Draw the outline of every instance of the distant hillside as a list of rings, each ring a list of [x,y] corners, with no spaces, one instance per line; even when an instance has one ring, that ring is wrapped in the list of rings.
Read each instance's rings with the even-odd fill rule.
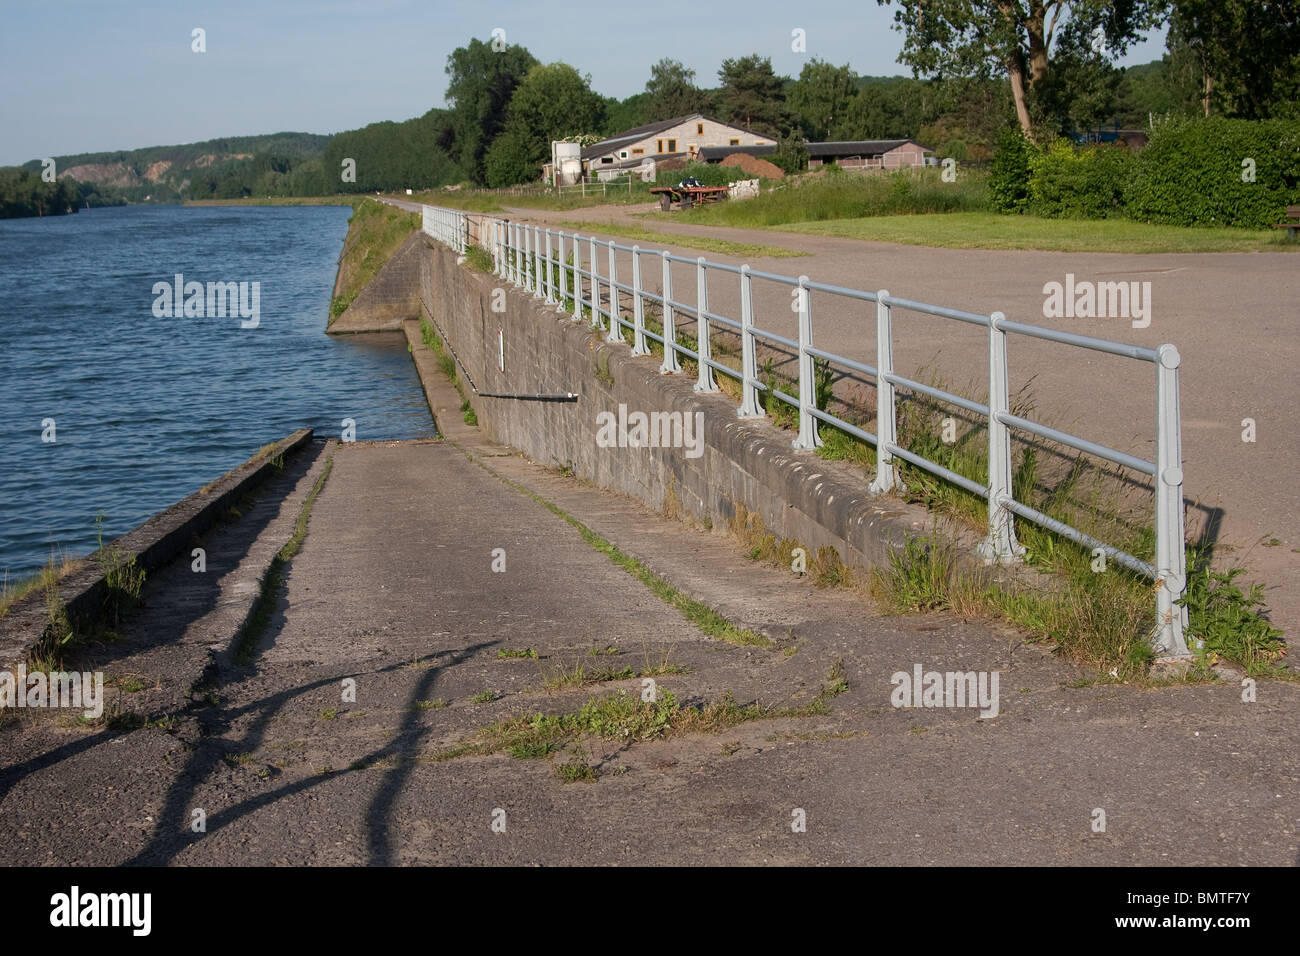
[[[197,143],[147,147],[131,150],[73,154],[54,157],[59,178],[67,177],[92,186],[100,197],[134,201],[176,201],[190,193],[194,184],[222,180],[233,168],[252,163],[259,157],[268,157],[266,164],[283,172],[301,163],[322,156],[331,136],[290,131],[263,135],[226,137]],[[39,175],[43,161],[35,159],[20,166],[21,171]]]

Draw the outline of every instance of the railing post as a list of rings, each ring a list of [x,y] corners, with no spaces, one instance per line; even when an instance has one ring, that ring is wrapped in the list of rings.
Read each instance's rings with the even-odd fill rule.
[[[534,270],[533,286],[534,298],[543,298],[544,278],[542,268],[542,252],[541,227],[533,226],[533,248]]]
[[[644,305],[642,295],[642,283],[640,253],[639,246],[634,245],[632,251],[632,265],[634,336],[633,346],[631,354],[637,356],[650,354],[645,334],[644,319]]]
[[[698,257],[697,262],[697,340],[698,368],[697,383],[692,387],[696,392],[712,392],[718,390],[711,365],[710,333],[709,323],[706,315],[708,307],[707,282],[707,266],[705,257]]]
[[[589,241],[589,249],[591,292],[591,323],[592,327],[604,325],[600,314],[600,285],[598,273],[598,261],[599,263],[595,236],[590,236]]]
[[[511,222],[511,229],[512,236],[511,243],[511,247],[513,251],[513,269],[512,282],[517,286],[522,285],[521,260],[522,262],[522,246],[519,223]]]
[[[556,312],[563,312],[565,300],[568,296],[567,260],[565,250],[564,234],[562,230],[556,233],[557,245],[557,254],[556,254],[560,288],[557,298]]]
[[[763,417],[764,412],[759,402],[758,391],[755,383],[757,378],[756,351],[753,331],[754,323],[752,292],[752,281],[749,264],[742,264],[740,271],[740,297],[742,348],[742,403],[737,413],[738,417],[744,418]]]
[[[574,303],[573,322],[581,319],[583,312],[582,285],[582,248],[579,234],[575,233],[573,246],[574,264]]]
[[[681,371],[676,348],[674,311],[672,305],[672,286],[670,252],[661,251],[662,279],[661,288],[663,300],[662,306],[662,330],[664,342],[664,358],[659,370],[661,374],[673,374]]]
[[[522,260],[523,272],[522,277],[522,285],[525,291],[531,291],[532,276],[531,271],[531,229],[522,223],[520,227],[523,253]]]
[[[555,300],[554,278],[552,268],[552,251],[551,230],[545,229],[545,260],[546,264],[545,271],[545,300],[547,304],[553,304]]]
[[[1014,529],[1014,514],[1005,507],[1004,501],[1012,498],[1011,434],[1008,427],[1000,418],[1009,412],[1009,391],[1006,334],[999,326],[1006,319],[1002,312],[993,312],[989,320],[989,384],[988,463],[989,485],[988,512],[988,535],[978,548],[979,553],[987,564],[1011,565],[1018,562],[1026,549],[1017,542]]]
[[[615,240],[609,240],[608,245],[608,256],[610,312],[610,323],[606,340],[612,342],[623,342],[619,305],[619,291],[617,287],[616,258]]]
[[[877,292],[877,361],[876,408],[877,453],[876,476],[869,486],[869,492],[880,494],[903,488],[889,446],[897,444],[897,430],[895,386],[889,379],[893,374],[891,307],[888,303],[888,291],[882,289]]]
[[[793,448],[810,451],[821,445],[816,420],[809,410],[816,407],[815,384],[815,364],[812,356],[806,350],[812,346],[811,301],[807,283],[809,279],[805,274],[798,278],[799,350],[799,435],[792,443]]]
[[[1155,486],[1156,496],[1156,570],[1159,576],[1156,598],[1157,622],[1152,644],[1158,658],[1185,659],[1192,656],[1188,648],[1186,630],[1188,623],[1186,607],[1176,603],[1186,592],[1186,571],[1179,383],[1178,374],[1181,357],[1175,345],[1163,344],[1157,348],[1157,444]]]

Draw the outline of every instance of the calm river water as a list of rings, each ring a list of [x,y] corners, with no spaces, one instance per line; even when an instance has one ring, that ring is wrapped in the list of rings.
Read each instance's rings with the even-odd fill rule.
[[[95,548],[96,516],[102,511],[105,539],[122,533],[250,457],[261,446],[306,425],[321,435],[339,436],[343,419],[354,419],[357,440],[433,436],[434,426],[404,341],[350,336],[334,339],[324,333],[332,286],[350,211],[347,207],[124,207],[41,219],[0,220],[0,579],[12,582],[57,555],[81,555]],[[259,325],[243,329],[241,317],[156,317],[154,283],[172,283],[179,272],[186,282],[249,282],[259,282]]]

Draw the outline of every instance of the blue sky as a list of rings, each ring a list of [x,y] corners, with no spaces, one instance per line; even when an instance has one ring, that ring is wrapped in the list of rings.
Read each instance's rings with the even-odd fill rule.
[[[446,55],[475,35],[488,41],[494,28],[505,29],[507,42],[523,44],[542,62],[562,60],[589,74],[597,92],[621,98],[642,90],[652,63],[665,56],[684,61],[702,86],[713,86],[722,59],[754,52],[770,57],[778,73],[796,75],[808,58],[817,57],[868,74],[908,74],[896,61],[902,37],[891,28],[893,11],[870,0],[820,0],[808,4],[755,0],[716,13],[698,0],[619,0],[606,4],[561,5],[547,0],[458,2],[439,0],[236,0],[118,3],[104,0],[5,2],[0,40],[0,131],[0,165],[47,156],[197,141],[216,137],[286,130],[331,133],[376,121],[407,119],[444,104]],[[1121,63],[1140,63],[1159,58],[1163,49],[1162,32],[1131,50]],[[806,30],[807,53],[791,52],[791,30]],[[191,52],[191,30],[205,29],[207,52]]]

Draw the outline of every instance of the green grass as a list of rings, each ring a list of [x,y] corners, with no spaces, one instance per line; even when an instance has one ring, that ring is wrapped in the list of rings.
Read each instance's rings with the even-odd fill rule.
[[[660,689],[656,699],[650,702],[622,691],[589,699],[579,710],[556,715],[528,714],[500,721],[467,736],[451,746],[421,759],[439,761],[470,755],[506,753],[518,759],[538,759],[586,737],[629,743],[695,733],[715,733],[755,720],[820,716],[829,713],[829,700],[849,689],[839,660],[830,668],[822,691],[809,703],[799,707],[767,707],[756,702],[740,705],[729,691],[710,703],[683,706],[668,689]]]
[[[426,346],[434,353],[439,366],[462,399],[460,408],[464,424],[471,426],[478,426],[477,415],[465,394],[456,372],[456,360],[445,347],[435,328],[425,316],[420,317],[422,339]]]
[[[995,213],[989,206],[983,172],[960,171],[957,183],[944,183],[938,170],[926,169],[883,174],[837,171],[803,175],[750,200],[717,204],[678,213],[654,214],[653,218],[689,223],[765,229],[875,241],[953,248],[1042,250],[1076,252],[1176,253],[1297,250],[1300,244],[1288,242],[1281,230],[1246,230],[1222,227],[1194,228],[1148,224],[1120,218],[1103,220],[1050,219]]]
[[[467,246],[466,259],[469,265],[481,273],[492,274],[495,268],[495,263],[491,254],[479,245],[471,244]]]
[[[890,215],[816,222],[796,221],[781,225],[783,231],[904,244],[953,248],[1041,250],[1075,252],[1169,253],[1283,251],[1300,249],[1300,243],[1288,243],[1271,230],[1248,230],[1219,227],[1185,227],[1150,224],[1121,219],[1093,220],[1050,219],[972,211],[931,215]]]
[[[498,650],[498,659],[504,659],[525,658],[538,659],[538,654],[533,648],[513,649],[507,649],[503,648]]]
[[[135,556],[128,557],[111,543],[105,545],[103,538],[103,512],[96,517],[98,549],[89,557],[97,563],[104,580],[102,604],[91,620],[79,621],[80,629],[73,625],[59,590],[59,581],[73,570],[82,566],[83,562],[64,560],[61,566],[56,564],[53,554],[42,570],[11,589],[6,586],[0,619],[18,599],[39,590],[43,593],[46,610],[46,625],[41,635],[27,653],[27,665],[33,671],[50,672],[64,669],[64,653],[73,646],[95,640],[116,640],[122,615],[139,604],[146,577]]]
[[[38,571],[19,579],[14,583],[10,583],[7,574],[0,588],[0,619],[4,618],[15,603],[32,593],[41,590],[45,590],[83,565],[83,560],[75,560],[65,556],[60,561],[52,553],[45,566]]]
[[[667,244],[740,258],[786,258],[806,256],[808,253],[777,246],[754,243],[745,243],[722,239],[679,234],[620,224],[564,221],[559,224],[561,228],[579,232],[585,236],[595,232],[663,245]]]
[[[676,213],[659,213],[656,217],[680,222],[753,228],[908,213],[953,213],[986,210],[988,206],[984,177],[977,173],[967,173],[955,183],[943,183],[938,170],[915,170],[881,174],[827,170],[784,181],[781,187],[764,192],[752,199],[714,204]]]
[[[236,638],[234,660],[241,665],[247,665],[254,659],[258,643],[265,633],[284,585],[288,564],[297,553],[305,537],[312,508],[330,474],[333,460],[332,456],[327,459],[320,475],[301,505],[293,534],[272,560],[263,576],[259,593]]]
[[[549,668],[542,668],[543,687],[552,692],[567,687],[577,687],[622,680],[629,680],[639,675],[628,665],[621,668],[607,667],[588,671],[580,660],[570,667],[561,662]]]
[[[555,773],[561,781],[570,783],[575,782],[594,782],[598,777],[597,772],[586,761],[581,754],[577,759],[567,763],[555,765]]]
[[[443,708],[447,706],[447,701],[440,697],[432,699],[416,701],[411,707],[412,710],[419,711],[424,711]]]
[[[469,700],[473,703],[488,703],[497,699],[496,691],[486,690],[473,695]]]
[[[338,273],[339,286],[330,306],[330,324],[338,318],[391,258],[398,248],[420,225],[420,215],[368,198],[357,202],[350,220]]]

